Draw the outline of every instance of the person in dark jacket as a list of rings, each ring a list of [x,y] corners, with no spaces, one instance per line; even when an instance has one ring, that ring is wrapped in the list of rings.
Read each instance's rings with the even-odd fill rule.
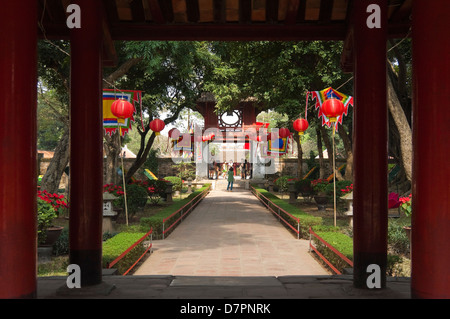
[[[230,167],[227,174],[228,174],[227,180],[228,180],[227,192],[228,190],[232,191],[234,179],[234,172],[233,167]]]

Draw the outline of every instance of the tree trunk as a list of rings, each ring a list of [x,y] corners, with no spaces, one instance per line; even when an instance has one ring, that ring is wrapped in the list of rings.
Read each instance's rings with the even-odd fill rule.
[[[325,170],[323,156],[323,147],[322,143],[321,130],[318,128],[316,128],[317,141],[317,145],[319,158],[319,179],[324,179],[325,174]]]
[[[350,139],[343,125],[338,126],[338,133],[341,138],[343,142],[347,157],[346,164],[345,174],[344,176],[345,180],[353,181],[353,158],[352,147]]]
[[[398,129],[400,136],[400,146],[402,163],[406,174],[406,178],[410,181],[412,180],[412,132],[402,107],[394,90],[392,82],[389,76],[387,76],[388,107],[391,114]]]
[[[118,156],[121,150],[119,144],[118,137],[119,133],[118,131],[111,136],[105,134],[104,136],[105,140],[104,147],[106,158],[105,173],[105,179],[104,184],[118,184],[118,174],[116,174],[116,169],[118,166]]]
[[[45,174],[42,179],[40,190],[46,190],[51,193],[57,192],[62,175],[69,162],[69,154],[70,156],[69,147],[69,129],[66,129],[59,143],[54,152],[54,155],[49,165]]]
[[[331,170],[332,175],[334,170],[333,167],[333,150],[332,143],[329,138],[325,129],[322,125],[319,125],[319,129],[320,129],[323,140],[327,149],[328,154],[328,158],[331,169]],[[336,168],[336,179],[340,181],[344,180],[344,179],[339,171]]]
[[[145,138],[149,130],[147,128],[146,131],[142,132],[138,131],[141,135],[141,146],[135,160],[130,168],[127,173],[125,179],[127,184],[128,182],[131,178],[137,171],[145,162],[152,146],[155,138],[156,136],[154,132],[151,135],[146,145],[145,144]],[[143,146],[145,145],[145,149]]]
[[[301,137],[297,134],[294,133],[293,135],[293,139],[296,141],[298,150],[297,159],[297,175],[298,179],[302,179],[303,177],[302,163],[302,159],[303,153],[301,143]]]

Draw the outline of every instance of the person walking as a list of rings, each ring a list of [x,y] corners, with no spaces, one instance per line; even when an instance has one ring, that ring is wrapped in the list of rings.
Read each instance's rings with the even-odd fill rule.
[[[227,179],[228,181],[227,192],[228,190],[232,191],[234,179],[234,172],[233,167],[230,167],[228,171],[228,175]]]

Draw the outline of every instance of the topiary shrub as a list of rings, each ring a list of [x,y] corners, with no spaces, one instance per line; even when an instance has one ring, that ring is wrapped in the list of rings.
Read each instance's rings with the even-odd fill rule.
[[[64,228],[61,233],[58,239],[53,246],[53,253],[55,256],[66,255],[69,253],[69,230],[66,228]]]
[[[146,204],[148,199],[148,194],[146,189],[145,188],[135,184],[130,184],[126,186],[126,190],[127,202],[128,212],[132,217],[139,209],[144,208]]]
[[[180,177],[174,176],[168,176],[163,179],[170,182],[173,184],[172,190],[173,188],[173,191],[181,191],[182,189],[182,179]]]
[[[313,195],[314,193],[314,191],[311,184],[311,179],[300,179],[302,180],[295,181],[295,188],[298,193],[302,194],[302,196],[307,197],[309,197]]]
[[[278,191],[281,193],[286,193],[288,190],[288,181],[292,180],[296,180],[296,177],[290,176],[281,176],[274,181],[274,184],[278,187]]]
[[[38,235],[38,243],[41,244],[45,242],[46,238],[46,232],[47,228],[51,226],[55,218],[57,218],[57,213],[52,205],[47,201],[37,198],[37,207],[38,225],[37,229]]]

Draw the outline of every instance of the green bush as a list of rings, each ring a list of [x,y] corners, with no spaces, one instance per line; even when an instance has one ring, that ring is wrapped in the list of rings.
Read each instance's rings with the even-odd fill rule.
[[[406,234],[405,230],[402,228],[406,225],[408,225],[408,221],[396,220],[390,220],[388,226],[388,244],[390,248],[394,253],[403,254],[408,254],[410,249],[410,241]]]
[[[296,178],[292,176],[281,176],[274,181],[274,184],[278,187],[278,191],[282,193],[286,193],[288,190],[288,181],[291,180],[295,180]]]
[[[174,202],[173,204],[165,208],[156,214],[150,217],[144,217],[140,219],[140,230],[146,232],[153,228],[153,238],[157,239],[161,239],[163,234],[163,219],[168,217],[188,203],[195,197],[200,194],[204,191],[209,188],[210,184],[205,184],[203,187],[193,192],[189,196],[182,200]],[[181,212],[176,214],[166,221],[165,227],[168,227],[181,216]]]
[[[294,206],[279,198],[275,195],[264,189],[254,186],[254,188],[273,203],[293,216],[299,218],[300,228],[300,234],[299,234],[301,238],[309,238],[309,228],[313,226],[322,224],[322,218],[313,216],[308,214],[297,207]],[[280,215],[292,225],[297,230],[297,220],[292,218],[288,215],[280,211]],[[270,206],[275,210],[276,209],[274,206]],[[263,199],[266,203],[267,205],[267,200]]]
[[[68,228],[64,228],[61,233],[58,239],[53,246],[53,254],[57,256],[69,254],[69,233]]]
[[[302,194],[302,196],[310,196],[314,194],[314,191],[311,185],[311,179],[302,179],[295,182],[295,188],[298,193]]]
[[[37,229],[38,235],[38,243],[44,243],[46,239],[46,229],[52,225],[53,221],[57,216],[57,213],[52,205],[48,202],[39,198],[37,199],[38,225]]]
[[[147,233],[134,233],[122,232],[104,242],[103,245],[103,267],[107,268],[108,264],[112,262]],[[120,274],[122,274],[133,265],[140,256],[144,253],[145,249],[143,245],[140,244],[135,247],[117,263],[112,267],[117,269]]]
[[[148,199],[148,195],[147,190],[143,187],[139,185],[134,184],[130,184],[126,186],[126,192],[127,200],[128,212],[131,216],[135,214],[139,209],[145,207],[146,204]]]
[[[173,185],[172,189],[174,190],[172,191],[181,191],[182,189],[182,179],[180,177],[174,176],[166,176],[168,177],[164,177],[164,180],[171,182]]]

